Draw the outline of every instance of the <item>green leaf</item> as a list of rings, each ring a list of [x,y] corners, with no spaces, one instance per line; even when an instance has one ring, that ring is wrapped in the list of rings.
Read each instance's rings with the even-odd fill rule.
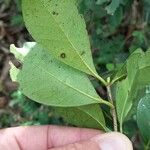
[[[112,2],[106,7],[107,13],[113,15],[118,7],[119,7],[120,3],[120,0],[112,0]]]
[[[114,15],[115,11],[116,11],[120,4],[120,0],[112,0],[110,4],[105,8],[108,14]],[[108,4],[109,0],[97,0],[96,3],[97,5],[101,5],[107,2]]]
[[[104,3],[109,1],[107,0],[97,0],[96,3],[98,5],[102,5]]]
[[[22,68],[17,75],[17,82],[18,80],[20,86],[20,90],[28,97],[31,99],[44,104],[54,106],[63,106],[61,107],[70,106],[78,106],[96,103],[109,103],[102,100],[97,94],[86,74],[73,68],[66,65],[52,57],[48,51],[44,49],[39,45],[35,43],[35,46],[31,48],[31,51],[27,54],[23,60],[23,66]],[[14,71],[16,70],[11,70]]]
[[[137,123],[141,133],[146,144],[150,141],[150,93],[147,93],[139,102],[137,110]]]
[[[82,1],[83,0],[71,0],[75,2],[74,3],[78,6]]]
[[[63,62],[68,65],[73,67],[84,72],[99,78],[94,66],[91,53],[89,40],[84,19],[83,18],[78,12],[77,7],[74,0],[32,0],[32,6],[30,0],[23,0],[22,3],[23,14],[25,23],[27,28],[33,37],[37,42],[43,46],[57,59]]]
[[[126,79],[121,81],[117,83],[116,96],[116,105],[118,117],[118,119],[120,123],[120,127],[122,128],[123,121],[124,121],[129,113],[132,109],[136,100],[139,100],[139,97],[143,95],[142,94],[140,95],[138,94],[141,89],[145,87],[145,85],[150,84],[149,71],[150,73],[150,60],[149,62],[150,56],[150,50],[149,50],[145,53],[141,50],[139,49],[133,53],[129,58],[127,61],[126,67],[127,71],[127,75]]]
[[[62,108],[58,107],[53,109],[55,110],[54,111],[55,115],[63,118],[65,122],[69,123],[70,124],[74,125],[78,127],[89,128],[102,129],[106,131],[107,130],[107,126],[106,128],[104,117],[100,107],[98,104],[93,104],[95,105],[89,105],[78,107]]]
[[[123,11],[122,7],[118,7],[114,13],[114,15],[109,15],[109,19],[108,17],[109,23],[111,28],[114,27],[112,28],[116,28],[120,25],[123,18]]]

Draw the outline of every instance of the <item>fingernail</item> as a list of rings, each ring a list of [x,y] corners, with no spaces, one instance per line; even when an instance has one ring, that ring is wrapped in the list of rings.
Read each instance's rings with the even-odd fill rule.
[[[132,144],[130,140],[124,135],[120,133],[112,132],[111,133],[107,133],[103,135],[100,135],[96,137],[92,138],[92,141],[96,142],[99,146],[100,150],[133,150]]]

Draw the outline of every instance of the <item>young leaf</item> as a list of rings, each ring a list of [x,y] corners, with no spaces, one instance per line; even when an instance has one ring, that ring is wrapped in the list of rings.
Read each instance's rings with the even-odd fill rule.
[[[148,144],[149,141],[150,143],[150,93],[148,93],[142,98],[141,99],[138,105],[137,112],[137,123],[141,133],[143,137],[146,144]]]
[[[77,7],[74,0],[32,0],[32,6],[30,0],[23,0],[22,3],[22,7],[24,19],[27,28],[35,40],[43,46],[57,59],[63,62],[68,65],[73,67],[84,72],[99,78],[94,66],[90,49],[90,45],[89,40],[86,29],[86,26],[83,17],[79,14],[78,13]]]
[[[70,67],[62,63],[51,56],[49,52],[41,47],[40,45],[36,44],[35,46],[31,48],[31,51],[27,54],[23,60],[23,65],[22,69],[18,73],[16,78],[20,85],[20,89],[25,95],[31,99],[44,104],[48,105],[65,107],[66,106],[78,106],[96,103],[109,103],[104,101],[98,96],[93,87],[87,76],[84,73]]]
[[[137,97],[139,90],[145,87],[145,85],[150,84],[149,71],[150,73],[150,61],[149,63],[150,55],[150,50],[149,50],[145,53],[140,50],[138,50],[132,54],[127,61],[127,66],[126,64],[127,71],[127,75],[126,79],[121,81],[117,83],[116,96],[116,103],[118,118],[120,123],[120,127],[122,127],[123,122],[126,118],[136,100],[140,98]]]
[[[112,0],[112,2],[106,7],[107,13],[113,15],[118,7],[119,7],[120,1],[121,0]]]
[[[106,131],[107,130],[107,126],[106,128],[104,117],[100,107],[98,104],[92,104],[94,105],[89,105],[78,107],[62,108],[60,107],[54,108],[54,112],[56,116],[63,117],[64,121],[70,124],[75,125],[79,127],[89,128],[102,129]]]

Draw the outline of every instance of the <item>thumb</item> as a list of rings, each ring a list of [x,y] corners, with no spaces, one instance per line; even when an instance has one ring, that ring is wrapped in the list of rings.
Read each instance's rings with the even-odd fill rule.
[[[120,133],[115,132],[112,132],[104,134],[101,136],[99,136],[92,138],[92,141],[98,144],[99,145],[99,149],[102,150],[133,150],[133,147],[131,141],[124,135]]]
[[[111,133],[107,133],[102,135],[98,135],[88,140],[79,142],[77,143],[70,144],[63,147],[49,149],[52,150],[133,150],[132,144],[130,140],[124,135],[120,133],[112,132]]]

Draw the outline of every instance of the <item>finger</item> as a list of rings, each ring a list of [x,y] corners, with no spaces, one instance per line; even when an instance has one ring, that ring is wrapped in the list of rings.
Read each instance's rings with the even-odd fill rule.
[[[17,145],[21,148],[19,149],[28,150],[34,149],[39,150],[43,150],[54,147],[61,146],[68,144],[74,143],[82,140],[86,140],[96,135],[101,133],[100,131],[91,129],[92,130],[88,129],[72,128],[56,126],[35,126],[31,127],[20,127],[5,129],[0,131],[0,140],[3,139],[2,141],[6,141],[3,143],[4,146],[4,144],[8,146],[8,142],[11,148],[13,144]],[[15,138],[15,142],[14,144],[14,140]],[[1,137],[6,137],[4,138]],[[0,144],[2,143],[1,141]]]
[[[75,143],[60,147],[52,148],[48,150],[100,150],[99,147],[100,146],[96,143],[92,141],[88,140],[89,141],[83,141]]]
[[[85,141],[79,142],[72,144],[67,145],[62,147],[60,147],[49,149],[50,150],[133,150],[132,144],[128,138],[126,136],[119,133],[111,132],[113,133],[102,134],[94,137]]]
[[[49,133],[48,137],[49,141],[49,147],[55,147],[62,146],[68,144],[74,143],[82,140],[86,140],[90,138],[96,136],[94,135],[102,134],[102,131],[90,129],[73,128],[63,127],[53,126],[49,128]]]

